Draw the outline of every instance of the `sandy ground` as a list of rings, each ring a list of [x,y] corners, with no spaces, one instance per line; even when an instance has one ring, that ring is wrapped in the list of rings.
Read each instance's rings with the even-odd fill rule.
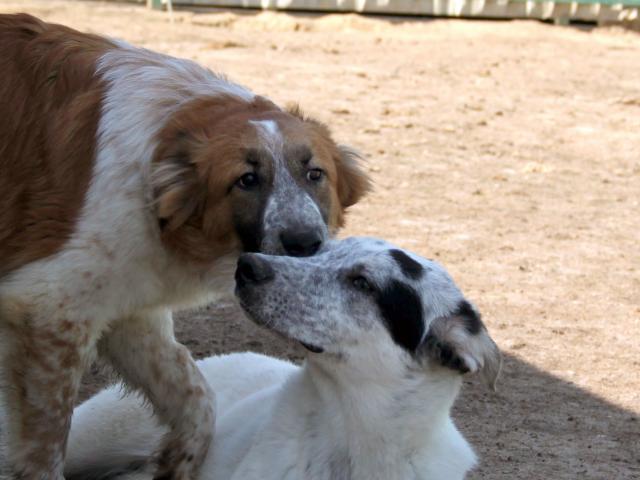
[[[1,1],[0,11],[26,11],[85,30],[110,35],[174,55],[190,57],[280,102],[300,102],[305,110],[330,124],[337,137],[366,153],[376,190],[351,212],[345,235],[377,235],[443,262],[482,311],[491,332],[507,356],[498,394],[490,394],[474,381],[467,383],[454,411],[456,420],[483,459],[471,479],[640,479],[640,35],[615,29],[583,30],[531,22],[506,22],[365,18],[351,15],[295,16],[270,12],[178,12],[172,27],[166,15],[136,6],[62,1]],[[231,306],[211,307],[178,317],[177,334],[199,356],[248,348],[299,359],[302,352],[256,329]],[[83,394],[93,391],[102,379],[89,376]]]

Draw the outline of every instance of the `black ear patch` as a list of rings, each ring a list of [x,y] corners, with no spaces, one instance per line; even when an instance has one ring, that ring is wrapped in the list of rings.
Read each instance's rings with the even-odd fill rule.
[[[433,333],[429,332],[426,337],[424,342],[421,346],[421,352],[425,352],[425,354],[439,365],[455,370],[463,374],[469,372],[469,368],[461,357],[458,355],[454,346],[444,341],[439,340]]]
[[[394,260],[396,261],[403,273],[403,274],[412,279],[416,280],[420,278],[423,273],[424,268],[420,263],[414,260],[409,256],[401,250],[394,249],[389,251],[389,253]]]
[[[414,289],[401,282],[394,280],[378,293],[377,302],[388,329],[394,342],[412,353],[418,348],[424,334],[423,310],[420,297]]]
[[[475,335],[481,331],[483,324],[479,315],[473,308],[467,300],[462,300],[458,305],[458,307],[454,315],[462,318],[466,329],[470,334]]]

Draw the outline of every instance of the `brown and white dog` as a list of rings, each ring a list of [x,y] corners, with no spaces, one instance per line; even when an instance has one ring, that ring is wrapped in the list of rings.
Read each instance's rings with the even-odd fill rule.
[[[82,33],[23,15],[0,15],[0,195],[0,350],[10,463],[16,476],[26,479],[61,479],[69,420],[83,370],[96,352],[113,365],[131,388],[142,390],[170,431],[159,454],[157,478],[187,479],[195,476],[213,435],[214,397],[187,350],[174,340],[171,310],[180,306],[195,306],[231,290],[237,257],[243,250],[300,256],[313,254],[324,240],[343,224],[344,210],[363,195],[370,185],[352,150],[335,144],[324,125],[305,117],[296,109],[287,111],[191,61],[168,57],[117,41]]]

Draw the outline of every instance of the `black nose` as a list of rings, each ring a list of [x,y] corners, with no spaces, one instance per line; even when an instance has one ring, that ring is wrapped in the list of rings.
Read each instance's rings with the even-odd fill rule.
[[[268,262],[257,255],[249,254],[244,254],[239,257],[236,270],[235,277],[237,285],[241,287],[250,284],[262,284],[274,279],[274,271]]]
[[[314,255],[318,250],[322,244],[323,238],[319,232],[305,229],[306,230],[287,230],[280,234],[280,239],[283,247],[286,253],[291,256],[301,257]]]

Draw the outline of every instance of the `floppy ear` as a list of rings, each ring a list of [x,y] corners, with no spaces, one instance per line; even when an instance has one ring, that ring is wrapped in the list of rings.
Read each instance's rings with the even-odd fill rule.
[[[348,207],[358,202],[371,188],[371,181],[368,175],[362,168],[363,157],[355,150],[348,146],[340,145],[338,147],[339,157],[335,160],[338,176],[338,197],[343,208]]]
[[[478,313],[468,301],[462,301],[454,314],[450,316],[437,318],[431,323],[429,330],[421,348],[431,361],[463,373],[478,373],[482,379],[491,389],[495,390],[502,363],[502,356],[497,346],[490,336]]]
[[[205,193],[201,183],[198,179],[197,167],[192,161],[189,151],[187,140],[184,134],[179,134],[174,138],[163,142],[158,148],[156,156],[152,163],[150,179],[155,210],[161,230],[165,232],[174,231],[182,225],[196,212],[197,208],[203,204]]]

